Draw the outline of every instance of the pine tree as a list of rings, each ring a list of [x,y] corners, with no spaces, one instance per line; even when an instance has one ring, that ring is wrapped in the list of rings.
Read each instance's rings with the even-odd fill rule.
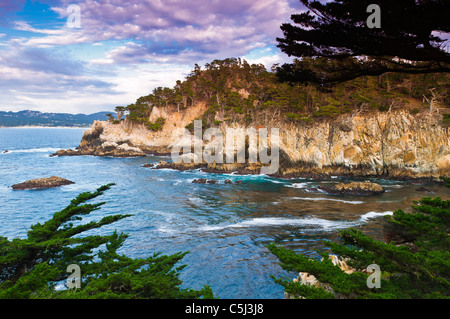
[[[114,184],[109,184],[99,188],[94,192],[81,193],[64,209],[54,214],[52,218],[44,223],[31,226],[26,238],[9,240],[0,236],[0,299],[9,298],[174,298],[207,298],[213,296],[210,288],[206,286],[199,291],[179,288],[182,282],[178,277],[185,265],[177,265],[188,252],[166,255],[156,253],[147,258],[135,259],[119,254],[118,250],[128,236],[115,232],[110,235],[88,235],[84,233],[118,221],[133,215],[126,214],[110,215],[98,220],[82,224],[82,218],[101,207],[106,202],[94,203],[86,203],[101,195]],[[73,289],[54,290],[57,283],[68,279],[67,267],[72,264],[79,265],[81,273],[81,287]]]

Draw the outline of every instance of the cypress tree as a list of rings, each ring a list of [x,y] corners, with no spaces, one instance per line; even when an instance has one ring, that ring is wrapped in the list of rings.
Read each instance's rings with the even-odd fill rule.
[[[295,282],[284,278],[274,278],[275,282],[279,283],[290,296],[315,299],[334,298],[362,298],[405,299],[413,298],[430,299],[450,298],[450,201],[439,198],[424,197],[412,205],[412,212],[406,212],[400,209],[395,211],[392,216],[387,217],[386,229],[390,235],[389,242],[382,242],[375,240],[355,229],[340,231],[340,242],[325,241],[325,245],[329,247],[332,253],[345,259],[348,264],[356,270],[349,275],[332,263],[327,252],[317,252],[323,257],[322,261],[310,258],[274,244],[268,245],[269,250],[277,256],[283,269],[299,272],[306,272],[313,275],[321,283],[319,287],[307,285],[299,281]],[[370,274],[365,270],[371,263],[379,266],[381,271],[380,282],[380,288],[368,288],[367,281]]]
[[[54,214],[52,218],[42,224],[38,223],[32,226],[27,233],[27,238],[10,240],[0,236],[0,299],[11,298],[130,298],[207,298],[213,296],[210,288],[206,286],[202,290],[180,289],[182,283],[178,276],[185,265],[177,265],[188,252],[181,252],[170,255],[156,253],[147,258],[134,259],[118,253],[128,235],[114,231],[112,235],[88,235],[84,233],[118,221],[133,215],[121,214],[106,216],[98,221],[82,223],[82,218],[101,207],[106,202],[94,203],[86,203],[101,195],[114,184],[100,186],[95,192],[85,192],[80,194],[64,209]],[[67,273],[67,267],[72,264],[79,265],[81,274],[81,286],[73,289],[63,289],[55,290],[56,284],[67,281],[71,273]],[[74,221],[79,221],[76,226]]]

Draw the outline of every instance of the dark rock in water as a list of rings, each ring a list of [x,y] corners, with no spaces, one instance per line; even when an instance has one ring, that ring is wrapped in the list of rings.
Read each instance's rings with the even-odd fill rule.
[[[191,182],[194,183],[204,184],[208,181],[206,179],[202,178],[198,179],[195,179]]]
[[[157,163],[158,164],[151,166],[156,169],[160,169],[167,168],[182,171],[191,170],[205,167],[205,165],[200,163],[187,163],[179,162],[181,163],[175,162],[171,162],[161,161]]]
[[[36,188],[51,188],[66,185],[73,184],[75,183],[66,179],[55,176],[51,176],[53,177],[45,178],[41,178],[29,180],[25,182],[13,185],[11,187],[15,190],[33,189]]]
[[[66,150],[60,150],[55,153],[51,154],[50,153],[50,157],[61,156],[77,156],[81,154],[79,152],[75,150],[68,149]]]
[[[349,183],[340,183],[336,185],[330,186],[319,186],[318,188],[330,194],[343,195],[377,195],[385,192],[385,190],[379,185],[375,183],[369,182],[353,182]]]
[[[204,184],[216,184],[220,183],[216,180],[209,180],[202,178],[198,178],[200,179],[195,179],[191,182],[193,183]],[[223,182],[226,184],[232,184],[232,181],[229,179],[228,179]],[[239,180],[234,183],[238,184],[242,184],[242,181]]]
[[[431,192],[430,190],[422,186],[417,188],[416,187],[415,191],[427,192]]]
[[[216,184],[219,182],[216,180],[207,180],[203,178],[199,178],[201,179],[195,179],[191,182],[193,183],[204,184],[208,183],[209,184]]]
[[[143,167],[147,167],[145,168],[150,167],[155,167],[156,164],[154,163],[147,163],[142,166]]]
[[[102,157],[144,157],[147,155],[141,151],[134,148],[103,148],[97,147],[99,148],[82,148],[75,150],[70,149],[64,150],[60,150],[55,153],[51,154],[50,157],[61,156],[77,156],[90,155]]]
[[[236,184],[242,184],[244,183],[240,180],[239,180],[234,183]]]

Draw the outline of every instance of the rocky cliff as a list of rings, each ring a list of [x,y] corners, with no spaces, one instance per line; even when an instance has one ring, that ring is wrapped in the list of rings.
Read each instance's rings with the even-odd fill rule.
[[[278,172],[274,175],[282,176],[333,175],[362,176],[380,176],[397,179],[430,177],[437,178],[442,175],[450,175],[450,129],[442,124],[442,114],[424,112],[414,115],[404,110],[390,112],[376,112],[354,115],[344,115],[331,120],[318,120],[307,123],[295,123],[284,121],[261,123],[260,127],[278,128],[280,133],[280,163]],[[76,151],[60,151],[54,155],[82,155],[89,154],[103,156],[145,156],[145,154],[169,154],[178,137],[174,133],[175,129],[183,129],[195,119],[200,118],[208,109],[205,104],[201,103],[180,112],[169,108],[153,108],[150,121],[161,117],[167,119],[161,131],[155,132],[149,131],[142,125],[133,125],[124,121],[119,124],[96,121],[90,129],[85,131],[80,145]],[[212,171],[239,171],[243,173],[258,173],[261,164],[227,164],[205,163],[205,169]],[[228,127],[249,127],[237,122],[222,122],[219,127],[223,132]]]

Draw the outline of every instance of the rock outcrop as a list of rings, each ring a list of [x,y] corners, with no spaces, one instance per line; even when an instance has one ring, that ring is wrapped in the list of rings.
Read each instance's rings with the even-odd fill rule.
[[[244,129],[260,127],[279,129],[280,139],[279,167],[277,172],[271,175],[279,177],[322,177],[326,176],[377,177],[396,179],[417,179],[421,178],[436,179],[443,175],[450,175],[450,129],[442,124],[442,115],[435,113],[421,113],[414,116],[405,110],[400,111],[363,113],[356,115],[345,115],[329,120],[315,120],[311,123],[294,123],[282,121],[274,121],[266,123],[243,123],[227,121],[219,117],[215,120],[222,121],[218,128],[222,131],[239,128]],[[185,126],[191,123],[194,119],[201,118],[208,108],[203,102],[180,112],[170,108],[153,108],[149,121],[163,116],[166,120],[162,130],[155,132],[147,130],[143,125],[132,125],[126,121],[116,124],[105,122],[95,122],[92,128],[84,132],[80,145],[75,150],[58,152],[54,155],[142,156],[146,154],[169,155],[181,138],[179,134],[174,133],[178,130],[184,131]],[[180,169],[202,168],[210,172],[237,172],[241,174],[259,174],[262,163],[207,163],[199,159],[190,163],[165,164]],[[186,142],[191,150],[192,143],[195,138],[188,137]],[[248,145],[242,146],[244,152],[248,152]],[[184,155],[194,158],[193,154]]]
[[[70,149],[66,150],[60,150],[49,156],[75,156],[88,155],[101,156],[124,157],[143,157],[147,155],[140,148],[128,145],[127,140],[117,140],[103,139],[102,134],[104,130],[104,126],[103,122],[95,121],[92,128],[83,132],[83,136],[80,145],[74,150]]]
[[[202,178],[198,179],[194,179],[192,182],[192,183],[203,184],[216,184],[219,182],[216,180],[209,180]]]
[[[40,188],[51,188],[66,185],[73,184],[75,183],[71,181],[60,177],[54,176],[47,178],[41,178],[29,180],[22,183],[17,184],[10,186],[15,190],[33,189]]]
[[[335,185],[329,186],[319,186],[318,188],[330,194],[337,195],[364,195],[362,196],[371,195],[376,195],[384,193],[385,190],[378,184],[366,181],[367,182],[360,182],[340,183]]]
[[[193,183],[200,184],[217,184],[220,182],[216,180],[209,180],[202,178],[198,178],[200,179],[195,179],[191,182]],[[233,184],[234,183],[230,180],[231,179],[226,179],[224,182],[224,184]],[[240,180],[237,180],[234,184],[241,184],[244,183]]]
[[[306,272],[299,272],[299,276],[293,279],[293,282],[297,282],[303,285],[306,285],[324,289],[326,291],[331,293],[338,299],[343,299],[346,297],[342,294],[336,293],[329,284],[325,283],[319,282],[315,276]],[[333,264],[333,265],[338,266],[341,270],[347,274],[354,273],[355,269],[349,266],[346,262],[346,260],[335,255],[329,255],[329,258]],[[299,299],[297,298],[303,299],[303,297],[296,295],[292,295],[288,293],[285,293],[285,298],[288,299]]]
[[[172,169],[181,171],[197,169],[206,167],[206,165],[201,163],[186,163],[180,162],[182,163],[173,162],[161,161],[155,164],[145,164],[144,167],[151,167],[155,169]]]

